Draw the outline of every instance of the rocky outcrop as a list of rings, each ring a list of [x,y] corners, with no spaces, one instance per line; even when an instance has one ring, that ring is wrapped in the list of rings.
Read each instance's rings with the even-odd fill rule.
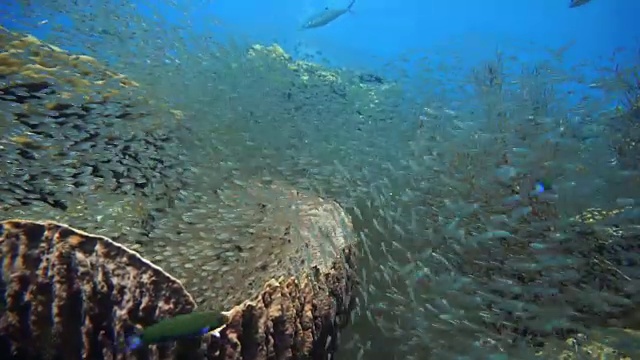
[[[103,359],[122,358],[122,340],[134,331],[136,325],[146,326],[161,318],[193,311],[196,303],[179,281],[130,250],[104,237],[92,235],[54,222],[41,223],[18,220],[2,222],[0,243],[2,266],[1,288],[3,295],[3,309],[0,321],[0,354],[10,354],[15,359]],[[170,358],[171,354],[165,349],[154,354],[155,358]]]
[[[341,327],[346,325],[355,303],[353,297],[356,286],[355,261],[350,239],[351,223],[337,204],[319,200],[318,205],[307,210],[315,217],[305,217],[306,223],[297,231],[313,255],[297,272],[269,280],[257,295],[247,294],[247,300],[228,309],[228,323],[217,332],[206,335],[202,338],[155,346],[129,353],[122,346],[123,341],[138,327],[145,327],[169,316],[194,311],[196,304],[181,282],[133,251],[105,237],[88,234],[59,223],[9,220],[2,223],[0,243],[2,266],[3,311],[0,320],[0,353],[11,354],[11,359],[180,359],[186,356],[190,359],[327,359],[336,351]],[[289,261],[301,260],[302,252],[293,252]]]

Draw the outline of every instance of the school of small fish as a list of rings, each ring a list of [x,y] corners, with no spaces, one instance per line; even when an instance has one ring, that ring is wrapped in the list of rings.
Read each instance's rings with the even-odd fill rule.
[[[264,283],[266,275],[286,274],[298,265],[285,263],[290,250],[280,244],[307,193],[337,201],[349,214],[358,234],[360,294],[349,326],[345,331],[337,359],[372,360],[476,359],[589,358],[593,339],[615,339],[618,358],[640,358],[637,334],[640,329],[640,159],[639,87],[632,87],[638,69],[617,69],[616,75],[586,80],[579,68],[566,70],[558,50],[554,59],[538,64],[525,63],[505,50],[467,74],[454,65],[420,57],[421,76],[402,77],[415,55],[388,65],[401,77],[326,68],[294,60],[278,46],[254,46],[240,38],[216,39],[167,22],[152,2],[146,4],[156,16],[147,18],[130,5],[95,3],[84,13],[66,2],[53,2],[49,10],[74,17],[74,28],[55,29],[50,41],[67,49],[82,40],[91,58],[63,57],[57,50],[3,31],[0,35],[0,143],[2,218],[53,219],[122,241],[184,282],[206,312],[233,304]],[[326,26],[351,9],[353,0],[345,9],[323,12],[305,22],[304,29]],[[50,12],[26,6],[24,20],[33,27],[52,26]],[[165,322],[132,339],[131,348],[163,338]],[[576,101],[572,92],[559,90],[569,83],[586,94]],[[281,226],[265,225],[265,215],[282,219]],[[616,100],[625,101],[623,113],[608,106]],[[200,324],[176,335],[198,335]],[[109,65],[110,71],[97,65],[94,58]],[[588,1],[571,1],[572,8]],[[18,58],[8,51],[23,51]]]

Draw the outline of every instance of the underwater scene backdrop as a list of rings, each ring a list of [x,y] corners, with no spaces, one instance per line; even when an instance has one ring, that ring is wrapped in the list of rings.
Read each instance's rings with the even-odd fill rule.
[[[50,1],[7,0],[0,4],[0,246],[1,259],[0,350],[3,359],[345,359],[349,360],[506,359],[640,359],[640,29],[637,25],[640,3],[632,0],[460,1],[311,0],[299,1]]]

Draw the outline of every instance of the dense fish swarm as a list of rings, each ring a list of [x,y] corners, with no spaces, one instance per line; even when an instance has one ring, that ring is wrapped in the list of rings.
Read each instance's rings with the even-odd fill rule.
[[[61,11],[75,20],[72,28],[52,32],[58,43],[71,47],[81,38],[92,56],[106,59],[166,103],[182,111],[184,126],[170,130],[181,146],[162,157],[184,159],[180,184],[168,211],[157,205],[142,213],[151,214],[150,231],[142,232],[125,220],[112,220],[143,235],[130,245],[184,282],[198,301],[210,307],[203,295],[219,284],[205,279],[237,266],[244,275],[260,277],[248,264],[242,269],[245,249],[253,250],[259,261],[275,255],[252,241],[286,244],[287,223],[300,217],[295,213],[316,196],[339,203],[351,218],[357,234],[359,297],[335,359],[375,360],[583,358],[637,358],[638,298],[640,291],[638,228],[640,193],[637,68],[626,69],[613,62],[608,72],[568,68],[562,58],[567,48],[543,52],[544,61],[524,62],[517,55],[538,53],[531,43],[523,49],[505,40],[496,56],[470,69],[464,58],[482,44],[469,40],[420,55],[416,52],[382,67],[385,77],[296,61],[278,46],[247,45],[213,25],[197,4],[179,3],[168,22],[155,3],[142,1],[154,14],[148,17],[127,3],[101,3],[84,12],[61,0],[27,15],[34,22]],[[273,314],[284,312],[304,314],[303,308],[283,309],[272,299],[304,291],[286,291],[287,278],[262,289],[275,296],[255,297],[248,309],[279,308]],[[90,215],[106,209],[125,209],[128,202],[104,200],[79,218],[91,229]],[[240,347],[243,356],[275,337],[266,335]],[[190,24],[200,21],[207,24],[202,34],[175,23]],[[300,289],[313,285],[304,274],[294,280]],[[289,255],[301,249],[295,245],[276,249]],[[244,341],[235,329],[225,339]],[[216,339],[207,338],[208,349],[216,349]],[[263,226],[260,219],[273,219],[272,225]],[[149,198],[141,198],[142,209],[147,209]],[[234,289],[220,297],[234,298]],[[623,107],[610,109],[623,98]],[[274,330],[279,322],[265,321]],[[326,344],[333,350],[334,335]],[[213,231],[216,241],[205,241]],[[288,260],[283,267],[298,266]],[[301,232],[305,226],[291,226]]]
[[[114,237],[133,229],[145,234],[153,221],[153,209],[166,212],[184,181],[184,169],[178,144],[171,134],[176,114],[165,110],[153,110],[136,83],[106,69],[91,57],[70,54],[36,39],[0,28],[0,114],[0,160],[2,164],[0,216],[35,219],[52,218],[82,226],[88,230]]]
[[[23,226],[60,227],[62,232],[116,246],[159,265],[186,286],[201,310],[231,309],[229,323],[219,338],[208,336],[206,354],[232,359],[263,359],[275,352],[294,359],[314,354],[321,357],[336,352],[340,330],[346,323],[354,304],[355,266],[352,245],[355,239],[350,219],[340,205],[266,176],[244,181],[232,172],[224,179],[201,177],[209,168],[198,162],[202,157],[185,157],[183,137],[196,134],[179,123],[185,114],[156,105],[136,83],[106,69],[92,58],[72,55],[29,36],[3,31],[3,49],[8,49],[2,63],[4,132],[2,157],[7,175],[2,178],[6,198],[1,213],[4,218],[55,219],[113,239],[83,233],[55,223],[38,224],[23,220]],[[157,312],[144,319],[128,317],[129,325],[148,325],[171,313]],[[98,348],[79,347],[68,349],[92,355]],[[86,263],[92,270],[94,262],[107,262],[115,259],[100,259],[99,254]],[[59,238],[30,238],[28,233],[21,236],[35,243]],[[142,357],[163,358],[163,354],[154,350]],[[50,71],[44,72],[38,66],[47,60]],[[112,336],[125,336],[121,329],[112,329]],[[2,273],[10,277],[16,268],[6,268]],[[30,73],[32,63],[37,65],[36,75]],[[3,252],[3,260],[10,258],[10,252]],[[65,87],[67,83],[81,84],[71,88]],[[35,77],[40,87],[32,86]],[[62,244],[60,251],[70,250]],[[115,306],[124,306],[113,299]]]
[[[634,80],[638,83],[628,86],[626,105],[627,110],[615,117],[614,122],[617,134],[612,138],[612,145],[615,150],[620,163],[621,167],[625,169],[637,171],[640,169],[640,120],[640,95],[640,80]]]
[[[249,182],[211,192],[201,192],[192,202],[182,201],[176,204],[175,213],[169,214],[161,220],[151,234],[151,240],[131,246],[146,257],[183,281],[200,306],[207,309],[214,309],[220,306],[230,307],[259,292],[267,281],[294,274],[301,274],[314,265],[327,269],[335,259],[340,257],[341,251],[355,240],[350,220],[338,204],[288,188],[282,184],[272,183],[266,186],[256,182]],[[201,206],[202,199],[216,202]]]
[[[296,277],[281,277],[278,281],[270,280],[256,298],[235,307],[229,312],[229,320],[219,339],[215,337],[207,337],[207,353],[216,354],[216,359],[244,360],[251,359],[327,359],[334,358],[339,347],[341,330],[349,324],[350,315],[353,310],[356,285],[355,276],[355,254],[348,246],[341,257],[342,261],[334,261],[329,268],[322,266],[314,266],[311,271]]]
[[[426,138],[412,142],[415,155],[405,160],[414,173],[428,166],[432,173],[414,177],[404,190],[388,187],[380,192],[381,197],[358,209],[358,216],[363,222],[373,214],[373,227],[362,228],[364,253],[368,255],[369,264],[361,267],[365,292],[359,312],[381,330],[378,334],[360,332],[357,323],[352,341],[354,357],[366,358],[366,354],[377,353],[395,359],[455,358],[461,354],[474,354],[481,358],[490,358],[491,354],[504,353],[520,358],[531,358],[538,351],[546,357],[560,356],[565,350],[577,356],[595,356],[588,334],[616,332],[619,356],[638,357],[637,336],[615,328],[640,329],[637,319],[640,296],[638,202],[640,174],[621,165],[621,154],[609,146],[611,140],[621,138],[613,131],[619,124],[603,121],[590,127],[600,132],[597,137],[583,128],[573,126],[563,118],[554,118],[549,102],[551,90],[538,73],[524,74],[509,82],[500,57],[475,74],[475,85],[482,116],[466,120],[458,113],[443,114],[428,108],[419,129]],[[393,194],[410,200],[413,204],[397,210],[403,217],[381,210],[396,202],[383,194]],[[609,209],[587,208],[594,204],[606,204]],[[435,116],[446,121],[429,122]],[[398,308],[414,310],[398,314]]]
[[[489,357],[500,352],[523,358],[541,356],[597,356],[598,341],[606,337],[622,358],[639,352],[632,344],[636,338],[639,289],[638,257],[640,174],[637,170],[637,89],[629,111],[621,115],[618,110],[586,116],[578,127],[567,115],[556,115],[562,99],[553,90],[561,73],[548,64],[507,75],[507,61],[500,56],[472,73],[469,108],[451,109],[437,102],[423,104],[412,123],[399,125],[385,122],[389,109],[396,105],[398,91],[393,87],[351,83],[350,73],[329,75],[288,57],[278,46],[253,46],[248,55],[259,64],[275,60],[285,65],[278,76],[302,83],[285,96],[292,101],[280,106],[295,106],[309,113],[320,111],[333,121],[322,123],[321,135],[303,138],[315,152],[314,162],[304,159],[304,149],[297,154],[298,165],[305,164],[318,186],[344,202],[356,225],[363,254],[360,276],[362,295],[342,353],[345,358],[399,359],[452,358],[465,354]],[[341,101],[349,102],[356,117],[350,122],[337,112]],[[317,125],[312,122],[302,125],[288,124],[302,133]],[[313,142],[327,134],[332,134],[325,147]],[[388,142],[403,144],[404,148],[380,146]],[[253,116],[262,108],[257,102],[250,108]],[[547,183],[544,191],[537,190],[538,183]],[[580,114],[584,109],[563,109]]]

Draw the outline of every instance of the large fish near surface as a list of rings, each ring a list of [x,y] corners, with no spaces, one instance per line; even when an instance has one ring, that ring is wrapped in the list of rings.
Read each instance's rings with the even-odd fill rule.
[[[592,0],[571,0],[570,3],[569,8],[573,8],[581,6],[586,4],[590,2]]]
[[[313,15],[306,20],[303,25],[301,29],[308,29],[321,27],[326,25],[337,19],[337,18],[350,11],[354,4],[356,0],[352,0],[349,5],[345,8],[339,9],[331,9],[327,7],[321,12]]]

